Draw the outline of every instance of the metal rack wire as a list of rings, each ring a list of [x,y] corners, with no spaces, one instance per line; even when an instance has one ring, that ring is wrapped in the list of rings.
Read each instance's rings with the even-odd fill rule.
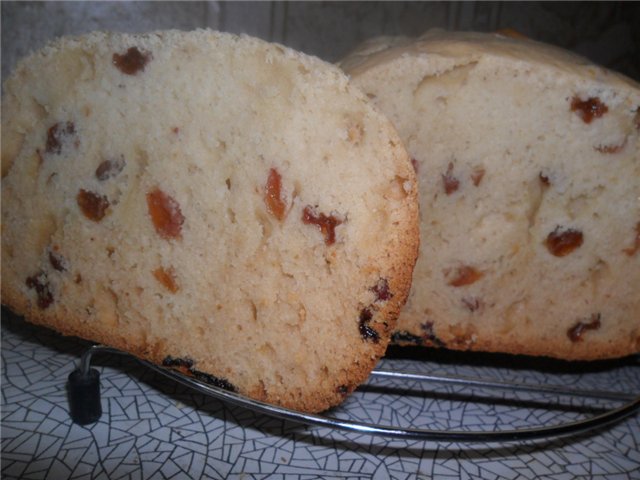
[[[174,370],[140,360],[143,365],[163,376],[203,394],[216,398],[230,404],[253,410],[258,413],[302,424],[400,439],[414,439],[436,441],[475,442],[506,442],[559,437],[578,434],[609,426],[640,411],[640,385],[634,387],[635,393],[618,392],[594,389],[571,388],[565,385],[540,384],[479,378],[462,375],[426,374],[418,371],[394,370],[385,363],[374,370],[366,383],[357,390],[353,395],[366,395],[369,390],[373,390],[375,395],[402,395],[407,393],[397,389],[397,385],[416,384],[429,386],[444,385],[453,385],[470,391],[475,389],[487,392],[501,391],[510,394],[525,394],[550,399],[550,403],[536,403],[536,408],[572,408],[571,403],[563,405],[559,398],[580,399],[591,404],[575,407],[591,412],[583,418],[563,421],[550,424],[538,424],[517,428],[501,428],[449,429],[433,429],[379,422],[374,423],[359,420],[350,414],[348,400],[344,405],[320,414],[309,414],[261,402],[208,384]],[[96,353],[128,354],[106,346],[96,345],[86,350],[81,359],[79,368],[70,375],[71,390],[78,387],[78,379],[87,379],[80,388],[90,387],[92,400],[75,401],[75,409],[93,409],[92,417],[94,422],[101,416],[98,376],[91,377],[91,359]],[[488,394],[483,401],[505,401],[505,397]],[[420,389],[420,395],[429,394]],[[511,399],[517,404],[521,399]],[[471,398],[482,398],[472,394]],[[606,406],[598,405],[604,401]]]

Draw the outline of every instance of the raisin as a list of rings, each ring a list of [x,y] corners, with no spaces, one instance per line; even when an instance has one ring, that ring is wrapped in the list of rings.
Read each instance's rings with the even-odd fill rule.
[[[615,154],[621,152],[625,148],[627,141],[626,137],[621,144],[615,145],[599,145],[592,148],[597,151],[604,154]]]
[[[544,187],[546,187],[550,186],[550,181],[549,177],[541,172],[540,172],[538,177],[541,183]]]
[[[474,297],[465,297],[461,299],[461,300],[464,305],[470,312],[474,312],[478,310],[479,310],[482,305],[482,303],[478,298]]]
[[[62,150],[62,143],[65,137],[75,135],[75,126],[73,122],[67,122],[65,123],[59,122],[50,127],[47,133],[47,140],[45,148],[45,153],[60,154]]]
[[[459,186],[459,181],[453,174],[453,163],[449,163],[448,168],[446,173],[442,175],[442,178],[445,192],[448,196],[458,190]]]
[[[598,97],[591,97],[585,101],[576,96],[571,100],[571,111],[576,112],[584,122],[587,124],[591,123],[594,118],[599,118],[609,111],[606,104],[602,103]]]
[[[264,197],[264,201],[268,212],[280,221],[284,219],[285,215],[286,205],[282,197],[281,184],[281,176],[275,168],[271,168],[269,174],[265,188]]]
[[[106,160],[100,163],[95,172],[96,178],[100,181],[104,181],[108,179],[116,177],[125,167],[126,163],[123,157],[116,160]]]
[[[176,281],[176,277],[173,268],[167,269],[160,267],[153,271],[154,277],[168,290],[173,293],[175,293],[180,289]]]
[[[157,187],[146,195],[148,211],[156,231],[162,238],[166,239],[179,238],[181,235],[181,231],[184,220],[180,207],[177,201]]]
[[[549,234],[545,242],[545,244],[550,253],[558,257],[563,257],[571,253],[582,245],[583,241],[583,235],[581,231],[573,229],[563,229],[558,225],[555,230]]]
[[[62,272],[67,270],[67,263],[65,259],[59,254],[55,250],[50,250],[48,255],[49,261],[52,267],[56,270]]]
[[[640,222],[638,222],[635,227],[636,237],[635,235],[634,245],[631,247],[623,249],[623,252],[630,256],[632,256],[636,254],[640,249]]]
[[[53,297],[46,274],[44,272],[40,272],[27,278],[25,283],[27,287],[36,291],[37,297],[37,304],[40,309],[47,309],[53,302]]]
[[[343,222],[332,215],[327,216],[323,213],[317,214],[311,206],[306,206],[303,211],[302,220],[304,224],[316,225],[318,227],[325,238],[325,244],[330,245],[334,244],[336,239],[335,228]]]
[[[433,326],[433,322],[425,322],[420,325],[423,332],[423,343],[431,345],[437,347],[446,347],[445,343],[436,336],[434,332]]]
[[[636,110],[636,113],[633,121],[636,129],[640,131],[640,108],[639,106]]]
[[[397,331],[392,334],[391,339],[392,343],[408,343],[416,345],[422,345],[422,337],[414,335],[408,332],[404,331]]]
[[[591,315],[589,321],[579,321],[572,327],[567,331],[567,335],[572,342],[577,342],[582,341],[582,337],[586,330],[596,330],[600,328],[601,324],[601,317],[600,313]]]
[[[343,397],[347,396],[349,392],[349,387],[346,385],[341,385],[336,388],[336,392]]]
[[[419,163],[416,158],[411,158],[411,163],[416,174],[417,173],[419,172]]]
[[[373,317],[372,311],[368,308],[364,308],[360,313],[359,320],[359,329],[361,337],[365,340],[369,340],[375,343],[378,343],[380,339],[378,332],[376,330],[369,326],[369,324]]]
[[[229,391],[233,392],[237,392],[237,388],[225,378],[216,377],[216,376],[190,368],[189,372],[194,378],[202,382],[207,383],[219,388]]]
[[[134,75],[144,70],[151,57],[151,54],[147,52],[142,52],[136,47],[130,47],[125,54],[113,53],[112,62],[122,73],[129,75]]]
[[[85,217],[95,222],[98,222],[102,220],[106,214],[107,209],[110,205],[108,199],[104,196],[99,195],[87,190],[81,189],[78,193],[76,199],[79,206]]]
[[[482,167],[475,167],[472,172],[471,175],[471,180],[472,178],[473,185],[477,187],[481,183],[486,172],[484,168]]]
[[[375,286],[370,289],[375,293],[376,297],[376,301],[387,301],[393,297],[393,294],[390,292],[388,282],[385,278],[380,278]]]
[[[191,358],[187,357],[177,357],[175,358],[171,356],[167,356],[162,362],[162,365],[166,367],[183,367],[188,369],[192,368],[195,362]]]
[[[458,287],[469,285],[474,283],[480,279],[484,275],[483,272],[479,271],[475,268],[471,266],[465,265],[456,268],[454,276],[451,280],[448,281],[449,286]]]

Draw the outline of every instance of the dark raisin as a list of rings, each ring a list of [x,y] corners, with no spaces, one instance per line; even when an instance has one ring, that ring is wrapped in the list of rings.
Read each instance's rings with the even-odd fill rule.
[[[369,340],[375,342],[373,343],[378,343],[380,339],[378,332],[376,330],[369,326],[369,324],[373,317],[373,314],[369,308],[365,308],[360,312],[359,321],[359,329],[361,337],[365,340]]]
[[[579,321],[572,327],[567,331],[567,335],[572,342],[577,342],[582,341],[582,337],[586,330],[596,330],[600,328],[601,324],[601,317],[600,313],[591,315],[589,321]]]
[[[53,296],[50,290],[50,286],[46,275],[43,271],[27,278],[25,282],[27,287],[36,291],[37,297],[37,304],[40,309],[47,309],[53,302]]]
[[[349,387],[346,385],[341,385],[336,388],[336,392],[340,395],[344,397],[349,394]]]
[[[142,52],[136,47],[130,47],[125,54],[113,53],[112,62],[122,73],[129,75],[134,75],[144,70],[151,57],[151,54],[147,52]]]
[[[571,111],[576,112],[584,122],[588,124],[591,123],[594,118],[599,118],[609,111],[606,104],[602,103],[598,97],[591,97],[584,101],[576,96],[571,100]]]
[[[52,267],[56,270],[62,272],[67,270],[67,263],[65,259],[60,254],[53,250],[50,250],[48,255],[49,261]]]
[[[45,148],[45,153],[60,154],[62,150],[62,143],[65,137],[75,135],[75,126],[73,122],[67,122],[65,123],[59,122],[50,127],[47,133],[47,140]]]
[[[76,197],[77,203],[84,215],[89,219],[95,222],[99,222],[103,219],[110,204],[107,198],[87,190],[81,189]]]
[[[404,331],[397,331],[392,334],[391,339],[392,342],[401,344],[404,343],[408,343],[416,345],[422,345],[422,337],[414,335],[408,332]]]
[[[281,176],[275,168],[271,168],[266,183],[264,193],[264,201],[268,212],[281,222],[285,218],[286,204],[282,197],[281,186]]]
[[[302,220],[304,224],[309,224],[316,225],[324,236],[326,245],[332,245],[335,241],[336,237],[335,232],[335,228],[343,222],[332,215],[327,216],[323,213],[317,214],[315,210],[310,206],[306,206],[303,211]]]
[[[100,163],[95,172],[96,178],[100,181],[104,181],[108,179],[116,177],[125,167],[126,163],[123,157],[118,158],[120,159],[110,160],[106,160]]]
[[[433,346],[442,348],[446,346],[445,343],[436,336],[433,327],[433,322],[426,322],[420,325],[424,333],[423,336],[423,343],[432,345]]]
[[[541,183],[544,187],[546,187],[550,186],[550,181],[549,177],[541,172],[540,172],[538,177]]]
[[[185,219],[182,213],[178,202],[158,188],[146,194],[148,211],[156,231],[161,237],[166,239],[177,238],[181,237],[181,230]]]
[[[183,367],[188,369],[192,368],[194,364],[194,360],[188,357],[177,357],[175,358],[171,356],[167,356],[162,362],[162,365],[166,367]]]
[[[453,163],[449,163],[448,168],[446,173],[442,175],[442,178],[445,192],[448,196],[458,190],[460,181],[453,175],[453,167],[454,169]]]
[[[384,278],[380,278],[375,286],[370,289],[375,293],[376,297],[376,301],[387,301],[391,299],[393,295],[389,289],[388,281]]]
[[[549,234],[545,242],[545,244],[550,253],[558,257],[566,256],[582,245],[583,241],[583,235],[581,231],[573,229],[563,229],[558,225],[555,230]]]
[[[478,310],[482,305],[482,303],[478,298],[474,297],[465,297],[461,300],[464,305],[470,312],[474,312]]]
[[[191,375],[196,379],[202,382],[207,383],[219,388],[229,391],[233,392],[237,392],[237,388],[231,383],[227,379],[217,377],[213,375],[190,368]]]

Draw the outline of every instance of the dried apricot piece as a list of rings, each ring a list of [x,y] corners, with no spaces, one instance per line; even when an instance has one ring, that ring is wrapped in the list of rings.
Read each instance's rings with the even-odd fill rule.
[[[271,214],[280,221],[284,220],[286,209],[286,204],[282,196],[282,185],[281,176],[275,168],[271,168],[265,185],[264,200],[267,210]]]
[[[153,274],[156,279],[160,283],[168,290],[172,293],[176,293],[179,289],[176,279],[175,272],[173,268],[166,269],[161,266],[153,271]]]
[[[456,268],[453,277],[448,282],[449,286],[458,287],[469,285],[474,283],[483,277],[484,273],[478,270],[474,267],[467,265],[463,265]]]
[[[326,245],[332,245],[336,241],[335,228],[343,222],[332,215],[327,216],[323,213],[317,213],[314,208],[308,205],[303,210],[302,220],[304,224],[309,224],[316,225],[324,236]]]

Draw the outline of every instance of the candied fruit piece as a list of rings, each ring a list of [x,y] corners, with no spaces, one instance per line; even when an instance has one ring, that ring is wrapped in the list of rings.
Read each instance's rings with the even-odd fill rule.
[[[310,206],[308,204],[303,211],[302,220],[304,224],[312,225],[316,225],[324,236],[326,245],[330,245],[334,244],[336,239],[335,228],[343,222],[332,215],[327,216],[323,213],[317,214],[315,210]]]
[[[122,73],[129,75],[134,75],[141,71],[143,71],[151,58],[151,54],[147,52],[142,52],[136,47],[131,47],[123,54],[113,53],[112,62]]]
[[[53,296],[50,290],[50,286],[46,275],[43,271],[27,278],[25,283],[28,288],[36,290],[37,298],[37,304],[40,309],[47,309],[53,302]]]
[[[453,277],[448,282],[449,286],[458,287],[469,285],[474,283],[480,279],[484,274],[482,272],[471,266],[465,265],[456,268]]]
[[[62,144],[65,137],[71,136],[75,135],[75,126],[73,122],[66,121],[65,123],[61,122],[56,123],[48,129],[45,150],[46,153],[56,154],[60,154],[62,150]]]
[[[571,110],[580,116],[584,123],[588,124],[592,122],[594,118],[599,118],[608,112],[608,107],[597,97],[591,97],[586,100],[582,100],[576,96],[572,98],[571,105]]]
[[[148,211],[156,231],[162,238],[167,239],[179,238],[181,235],[181,231],[184,221],[184,217],[177,201],[157,187],[146,195]]]
[[[448,168],[446,173],[442,175],[442,177],[445,193],[450,196],[453,193],[458,190],[460,181],[453,175],[453,167],[454,169],[453,163],[449,163]]]
[[[486,172],[484,168],[479,166],[473,169],[471,174],[471,178],[474,186],[479,186],[479,185],[482,181]]]
[[[583,241],[583,235],[581,231],[574,229],[564,229],[558,225],[555,230],[549,234],[545,242],[545,244],[550,253],[558,257],[563,257],[571,253],[582,245]]]
[[[120,159],[110,160],[106,160],[100,163],[95,172],[96,178],[100,181],[104,181],[108,179],[116,177],[125,167],[126,163],[123,157],[118,158]]]
[[[99,222],[103,219],[110,204],[107,198],[87,190],[81,189],[78,193],[76,199],[79,206],[85,217],[95,222]]]
[[[601,324],[601,317],[600,313],[591,315],[589,321],[579,321],[572,327],[567,331],[567,335],[572,342],[577,342],[582,341],[583,334],[588,330],[596,330],[600,328]]]
[[[265,187],[264,200],[267,210],[271,214],[280,221],[284,220],[286,208],[286,204],[282,196],[282,191],[281,176],[275,168],[270,168],[269,175]]]
[[[380,278],[375,286],[371,288],[374,293],[376,297],[376,301],[387,301],[393,297],[393,295],[389,289],[388,281],[384,278]]]
[[[375,343],[378,343],[380,339],[378,332],[369,325],[373,317],[372,311],[368,308],[364,308],[360,313],[359,320],[359,330],[361,337],[365,340],[369,340]]]
[[[160,267],[153,271],[154,277],[168,290],[173,293],[175,293],[180,289],[176,281],[176,276],[173,268],[167,269]]]
[[[636,254],[640,249],[640,222],[638,222],[635,227],[635,231],[636,233],[633,246],[623,249],[623,252],[630,256],[632,256]]]

